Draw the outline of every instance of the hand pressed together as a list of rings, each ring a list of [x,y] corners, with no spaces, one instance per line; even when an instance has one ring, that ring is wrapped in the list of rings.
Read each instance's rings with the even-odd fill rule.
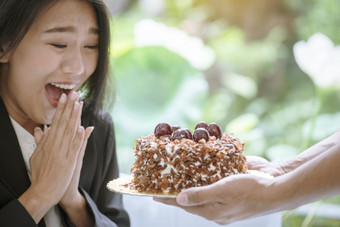
[[[80,121],[82,109],[82,102],[78,102],[79,96],[76,92],[72,92],[68,98],[64,93],[60,98],[55,115],[49,129],[43,131],[39,128],[36,129],[34,134],[37,144],[37,148],[30,159],[31,175],[31,186],[18,200],[27,205],[26,209],[30,211],[37,223],[51,207],[59,203],[62,207],[66,209],[74,204],[79,204],[83,198],[78,189],[79,178],[82,165],[82,161],[88,138],[94,127],[89,127],[85,129],[80,125]],[[35,198],[36,204],[29,204],[24,198]],[[37,210],[38,203],[41,208]],[[30,195],[25,197],[28,193]]]

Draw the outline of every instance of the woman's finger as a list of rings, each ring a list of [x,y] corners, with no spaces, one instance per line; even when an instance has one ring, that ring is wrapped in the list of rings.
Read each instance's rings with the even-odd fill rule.
[[[44,135],[44,133],[40,127],[36,127],[34,130],[34,136],[36,144],[39,144]]]
[[[78,156],[81,151],[82,145],[84,141],[85,131],[83,126],[79,126],[81,127],[78,127],[75,137],[67,155],[67,157],[72,159],[76,160]]]
[[[51,128],[46,125],[44,125],[44,134],[47,135],[49,133],[50,129]]]
[[[56,112],[52,120],[51,126],[52,128],[52,132],[54,135],[54,131],[52,126],[57,125],[59,120],[60,119],[62,114],[63,114],[67,101],[68,98],[67,97],[65,93],[61,93],[63,94],[61,95],[57,106]]]
[[[82,161],[85,151],[87,144],[88,139],[90,136],[94,128],[92,125],[91,127],[87,127],[85,130],[84,139],[81,149],[81,151],[78,158],[78,162],[81,163],[82,163]]]
[[[72,131],[67,131],[68,128],[69,130],[70,122],[70,116],[71,116],[78,98],[78,94],[76,92],[72,91],[66,99],[66,103],[64,103],[64,100],[66,95],[64,93],[61,97],[59,101],[56,113],[53,119],[50,132],[54,141],[61,144],[63,141],[64,136],[70,136],[70,134],[72,134],[71,136],[74,137],[76,129],[70,130]]]
[[[58,120],[58,125],[57,123],[58,129],[58,131],[63,133],[57,135],[57,139],[64,136],[66,134],[67,136],[71,134],[72,134],[73,137],[76,130],[67,131],[70,129],[70,123],[72,120],[71,118],[73,113],[76,112],[77,112],[77,108],[79,107],[78,98],[78,94],[74,91],[70,93],[66,105],[62,114]]]
[[[86,142],[92,133],[94,129],[94,127],[92,126],[88,127],[87,127],[85,131],[85,136]]]
[[[84,155],[87,144],[87,141],[94,128],[95,127],[89,127],[84,130],[83,126],[78,127],[85,132],[82,140],[82,142],[78,156],[77,160],[77,164],[75,172],[75,175],[76,173],[79,181],[79,176],[82,165],[82,162]],[[76,149],[76,147],[73,148]],[[77,143],[76,140],[75,142]]]
[[[187,189],[183,191],[178,195],[176,199],[177,203],[183,206],[194,206],[201,205],[213,202],[216,200],[216,192],[217,192],[219,188],[217,184],[215,184],[216,186],[214,187],[210,186],[206,186],[193,188]]]
[[[85,129],[81,126],[78,128],[83,131],[84,131],[84,136],[82,140],[82,144],[79,153],[78,151],[77,163],[73,174],[72,179],[65,193],[60,201],[60,206],[66,205],[67,207],[67,204],[72,203],[72,199],[75,199],[79,194],[79,190],[78,192],[80,174],[82,166],[83,159],[87,142],[88,139],[90,135],[93,130],[93,127],[89,127]],[[76,141],[78,137],[78,132],[74,143],[78,143],[78,141]],[[79,139],[79,143],[81,139],[81,137],[80,136]],[[76,147],[72,148],[76,150]]]

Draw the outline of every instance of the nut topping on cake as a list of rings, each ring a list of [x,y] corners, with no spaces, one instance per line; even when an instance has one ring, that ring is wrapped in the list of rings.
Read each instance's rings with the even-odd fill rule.
[[[215,123],[208,124],[204,122],[200,122],[196,126],[195,130],[193,134],[188,129],[177,126],[171,126],[166,123],[161,123],[156,126],[154,133],[148,136],[143,136],[138,139],[134,148],[136,159],[132,169],[133,177],[130,187],[140,192],[161,193],[167,193],[179,192],[184,189],[192,187],[202,186],[211,184],[223,178],[234,174],[245,173],[247,169],[246,157],[242,153],[245,144],[232,134],[222,133],[221,127]]]

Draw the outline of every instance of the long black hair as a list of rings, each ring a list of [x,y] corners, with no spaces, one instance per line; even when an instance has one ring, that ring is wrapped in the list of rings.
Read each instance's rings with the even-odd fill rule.
[[[41,12],[56,3],[59,0],[0,0],[0,58],[17,47],[29,29]],[[110,35],[109,12],[102,0],[83,0],[91,5],[95,11],[99,28],[99,45],[97,66],[94,72],[84,84],[81,89],[84,93],[83,99],[84,103],[84,113],[98,113],[98,111],[104,107],[105,94],[109,84],[108,66],[109,64],[109,51]]]

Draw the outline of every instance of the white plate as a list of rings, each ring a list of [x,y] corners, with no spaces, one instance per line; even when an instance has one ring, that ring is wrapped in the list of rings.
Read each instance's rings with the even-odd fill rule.
[[[118,178],[110,181],[109,183],[108,181],[107,188],[111,191],[116,192],[124,194],[132,195],[145,196],[149,196],[165,198],[176,198],[176,197],[178,193],[155,193],[139,192],[136,190],[130,188],[129,183],[130,185],[132,178],[132,174],[131,176],[127,176]]]
[[[107,188],[111,191],[124,194],[140,196],[149,196],[163,198],[176,198],[178,194],[179,193],[155,193],[139,192],[136,190],[130,188],[131,181],[133,176],[131,175],[132,176],[128,176],[122,177],[109,181],[107,185]],[[248,173],[254,175],[262,177],[270,178],[274,177],[266,173],[255,170],[248,170]]]

